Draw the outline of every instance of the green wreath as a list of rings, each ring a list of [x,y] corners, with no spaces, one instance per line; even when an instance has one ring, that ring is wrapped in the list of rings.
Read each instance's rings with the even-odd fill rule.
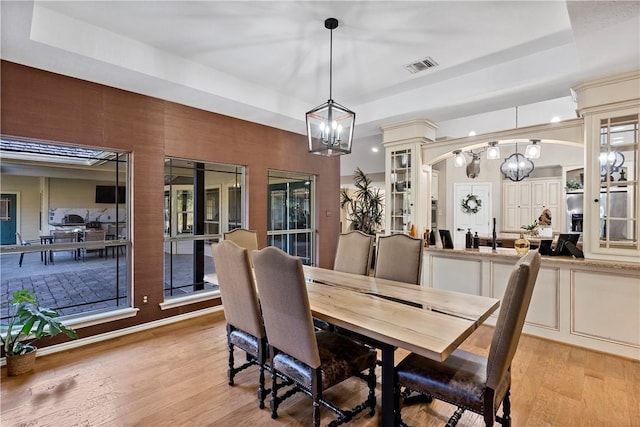
[[[462,201],[461,204],[462,211],[465,213],[469,213],[473,214],[477,213],[480,209],[482,205],[482,201],[477,196],[472,194],[468,194]]]

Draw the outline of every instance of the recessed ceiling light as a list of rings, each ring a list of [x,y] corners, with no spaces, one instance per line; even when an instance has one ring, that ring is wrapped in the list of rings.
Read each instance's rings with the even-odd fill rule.
[[[559,116],[555,116],[549,121],[552,123],[560,122],[561,120]]]
[[[376,153],[380,150],[376,147],[372,147],[371,150],[372,152]]]
[[[472,130],[472,132],[471,130],[468,134],[468,136],[476,136],[476,132]]]

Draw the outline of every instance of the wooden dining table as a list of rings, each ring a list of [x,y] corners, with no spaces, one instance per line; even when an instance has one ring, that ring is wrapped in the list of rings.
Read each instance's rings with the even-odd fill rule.
[[[380,350],[382,357],[381,392],[381,425],[385,427],[398,425],[399,416],[398,400],[394,398],[394,354],[396,349],[401,348],[438,361],[443,361],[500,306],[498,299],[431,288],[371,277],[346,273],[316,267],[304,266],[310,305],[313,316],[349,331]]]

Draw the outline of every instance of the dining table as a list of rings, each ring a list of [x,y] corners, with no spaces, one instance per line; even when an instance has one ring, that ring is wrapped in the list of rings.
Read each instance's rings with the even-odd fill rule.
[[[381,425],[385,427],[399,425],[399,400],[395,395],[394,359],[395,351],[399,348],[442,362],[499,307],[499,299],[450,291],[367,276],[341,272],[317,267],[303,266],[311,310],[313,316],[355,335],[381,351]]]

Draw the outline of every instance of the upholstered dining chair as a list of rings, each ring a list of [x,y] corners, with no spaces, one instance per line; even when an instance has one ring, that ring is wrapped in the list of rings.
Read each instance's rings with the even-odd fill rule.
[[[253,253],[256,279],[267,336],[271,363],[272,382],[271,415],[275,420],[281,402],[299,390],[313,399],[313,425],[317,427],[320,423],[320,404],[335,412],[339,417],[329,425],[338,425],[351,420],[353,416],[368,407],[370,416],[375,413],[375,391],[376,379],[375,374],[376,352],[354,340],[325,330],[318,330],[314,328],[301,260],[271,246]],[[323,391],[353,376],[357,376],[367,382],[369,391],[366,400],[350,410],[339,409],[323,397]],[[290,384],[294,387],[279,397],[277,391]],[[281,377],[284,381],[277,383]],[[366,369],[368,374],[362,374]]]
[[[380,236],[378,240],[374,277],[379,278],[393,280],[413,284],[420,284],[421,278],[423,251],[423,239],[419,238],[414,238],[404,234],[392,234],[394,235]]]
[[[454,351],[444,362],[438,362],[412,353],[399,363],[396,369],[396,399],[399,399],[400,388],[421,393],[457,406],[458,407],[446,426],[455,426],[464,411],[468,410],[483,415],[486,426],[494,426],[494,420],[505,426],[511,426],[509,398],[511,381],[510,371],[511,363],[516,351],[540,266],[540,254],[536,251],[530,251],[519,260],[512,271],[504,294],[488,357],[482,357],[459,349]],[[501,403],[503,408],[503,417],[496,416]]]
[[[231,231],[223,233],[224,240],[232,241],[239,246],[248,250],[249,254],[253,251],[258,249],[257,231],[249,230],[242,228],[237,228]],[[253,267],[251,256],[248,257],[252,267]]]
[[[253,365],[257,365],[259,372],[259,382],[258,391],[259,407],[264,409],[264,402],[269,391],[265,387],[265,376],[264,371],[267,366],[267,341],[252,271],[249,260],[249,251],[228,239],[216,244],[212,244],[212,251],[218,277],[218,282],[226,321],[227,339],[229,355],[228,366],[229,385],[234,385],[234,378],[237,373]],[[234,367],[234,347],[237,347],[246,353],[247,362],[238,367]]]
[[[374,236],[355,230],[345,233],[341,233],[338,238],[338,241],[333,270],[362,275],[369,275],[373,251]]]

